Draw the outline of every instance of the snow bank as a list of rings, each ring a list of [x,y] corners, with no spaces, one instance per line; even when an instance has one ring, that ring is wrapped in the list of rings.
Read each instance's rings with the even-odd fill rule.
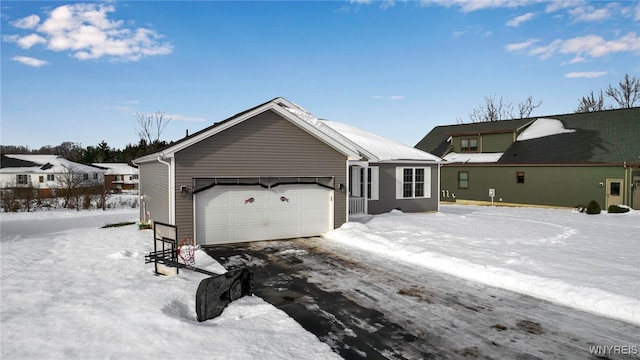
[[[640,233],[640,213],[606,214],[595,217],[567,210],[502,208],[444,205],[440,214],[407,214],[397,211],[368,218],[362,217],[325,234],[325,238],[366,251],[374,252],[399,260],[466,279],[514,291],[605,316],[640,325],[640,301],[637,290],[640,285],[640,265],[637,260],[637,250],[640,245],[640,239],[627,235]]]

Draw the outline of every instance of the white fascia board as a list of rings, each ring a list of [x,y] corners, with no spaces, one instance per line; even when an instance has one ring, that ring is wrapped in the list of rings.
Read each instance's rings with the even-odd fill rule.
[[[375,163],[390,164],[406,164],[415,163],[432,164],[430,165],[436,164],[440,164],[444,161],[440,160],[431,160],[417,159],[413,160],[409,159],[399,159],[397,160],[384,160],[376,162]],[[372,160],[371,164],[372,163],[374,163]]]
[[[174,158],[175,153],[225,130],[267,110],[274,106],[270,103],[269,103],[262,106],[217,126],[215,126],[208,130],[180,143],[166,149],[160,152],[153,153],[139,158],[134,161],[135,164],[157,161],[159,156],[162,159]]]
[[[290,112],[283,109],[277,102],[287,102],[282,98],[278,98],[255,109],[217,126],[215,126],[208,130],[191,138],[157,153],[150,154],[137,159],[134,164],[157,161],[158,157],[162,159],[174,158],[175,153],[234,126],[242,122],[268,110],[272,110],[299,127],[311,135],[317,138],[331,147],[347,156],[349,160],[353,160],[360,159],[360,155],[354,152],[334,139],[324,133],[311,124],[299,118]]]
[[[305,120],[299,118],[292,113],[282,108],[276,104],[272,103],[270,108],[305,131],[339,152],[347,156],[348,160],[357,160],[362,159],[360,155],[342,144]]]

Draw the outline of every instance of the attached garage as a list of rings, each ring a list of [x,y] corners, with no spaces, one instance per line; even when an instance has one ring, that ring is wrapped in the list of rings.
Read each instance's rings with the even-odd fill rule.
[[[333,229],[333,208],[334,191],[331,187],[320,184],[285,184],[269,187],[258,185],[216,185],[194,194],[195,239],[198,244],[204,245],[315,236]]]
[[[350,213],[367,212],[367,203],[376,214],[398,208],[410,211],[437,211],[438,158],[423,152],[347,125],[317,118],[307,111],[283,98],[277,98],[226,119],[188,136],[163,149],[135,160],[140,172],[140,219],[144,222],[160,222],[177,226],[177,240],[191,238],[201,245],[205,245],[318,236],[347,222]],[[406,177],[398,178],[398,167],[408,170],[416,168],[431,169],[433,180],[428,192],[397,195],[397,185],[413,186],[413,178],[405,185]],[[361,174],[353,181],[349,180],[350,173]]]

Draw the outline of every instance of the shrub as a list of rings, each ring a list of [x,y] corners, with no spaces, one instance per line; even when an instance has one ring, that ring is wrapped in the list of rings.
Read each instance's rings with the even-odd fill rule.
[[[617,205],[610,205],[608,209],[608,213],[624,213],[629,212],[629,209],[630,208]]]
[[[601,212],[601,208],[597,201],[593,200],[588,203],[586,213],[589,214],[600,214]]]

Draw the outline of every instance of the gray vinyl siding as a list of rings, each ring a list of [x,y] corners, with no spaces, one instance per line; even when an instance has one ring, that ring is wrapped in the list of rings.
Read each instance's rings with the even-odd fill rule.
[[[140,195],[144,197],[144,201],[146,204],[146,209],[149,213],[152,221],[157,221],[167,223],[171,223],[169,207],[170,206],[168,190],[169,182],[169,170],[167,165],[156,161],[139,164],[139,179]],[[144,218],[144,207],[140,205],[140,216],[141,222]]]
[[[242,177],[334,177],[334,226],[339,228],[346,220],[346,195],[338,190],[339,184],[346,184],[346,156],[340,153],[277,114],[269,110],[234,126],[176,153],[175,158],[176,181],[175,187],[187,186],[192,190],[194,178]],[[193,237],[193,196],[191,192],[187,198],[176,195],[176,209],[175,216],[180,238]]]
[[[393,209],[399,209],[405,212],[413,212],[438,211],[439,192],[438,185],[438,165],[425,165],[424,163],[408,164],[404,163],[400,164],[372,164],[370,166],[379,166],[379,200],[370,200],[368,203],[368,210],[369,214],[379,214],[388,212]],[[430,198],[408,199],[396,199],[396,167],[427,167],[431,169]]]

